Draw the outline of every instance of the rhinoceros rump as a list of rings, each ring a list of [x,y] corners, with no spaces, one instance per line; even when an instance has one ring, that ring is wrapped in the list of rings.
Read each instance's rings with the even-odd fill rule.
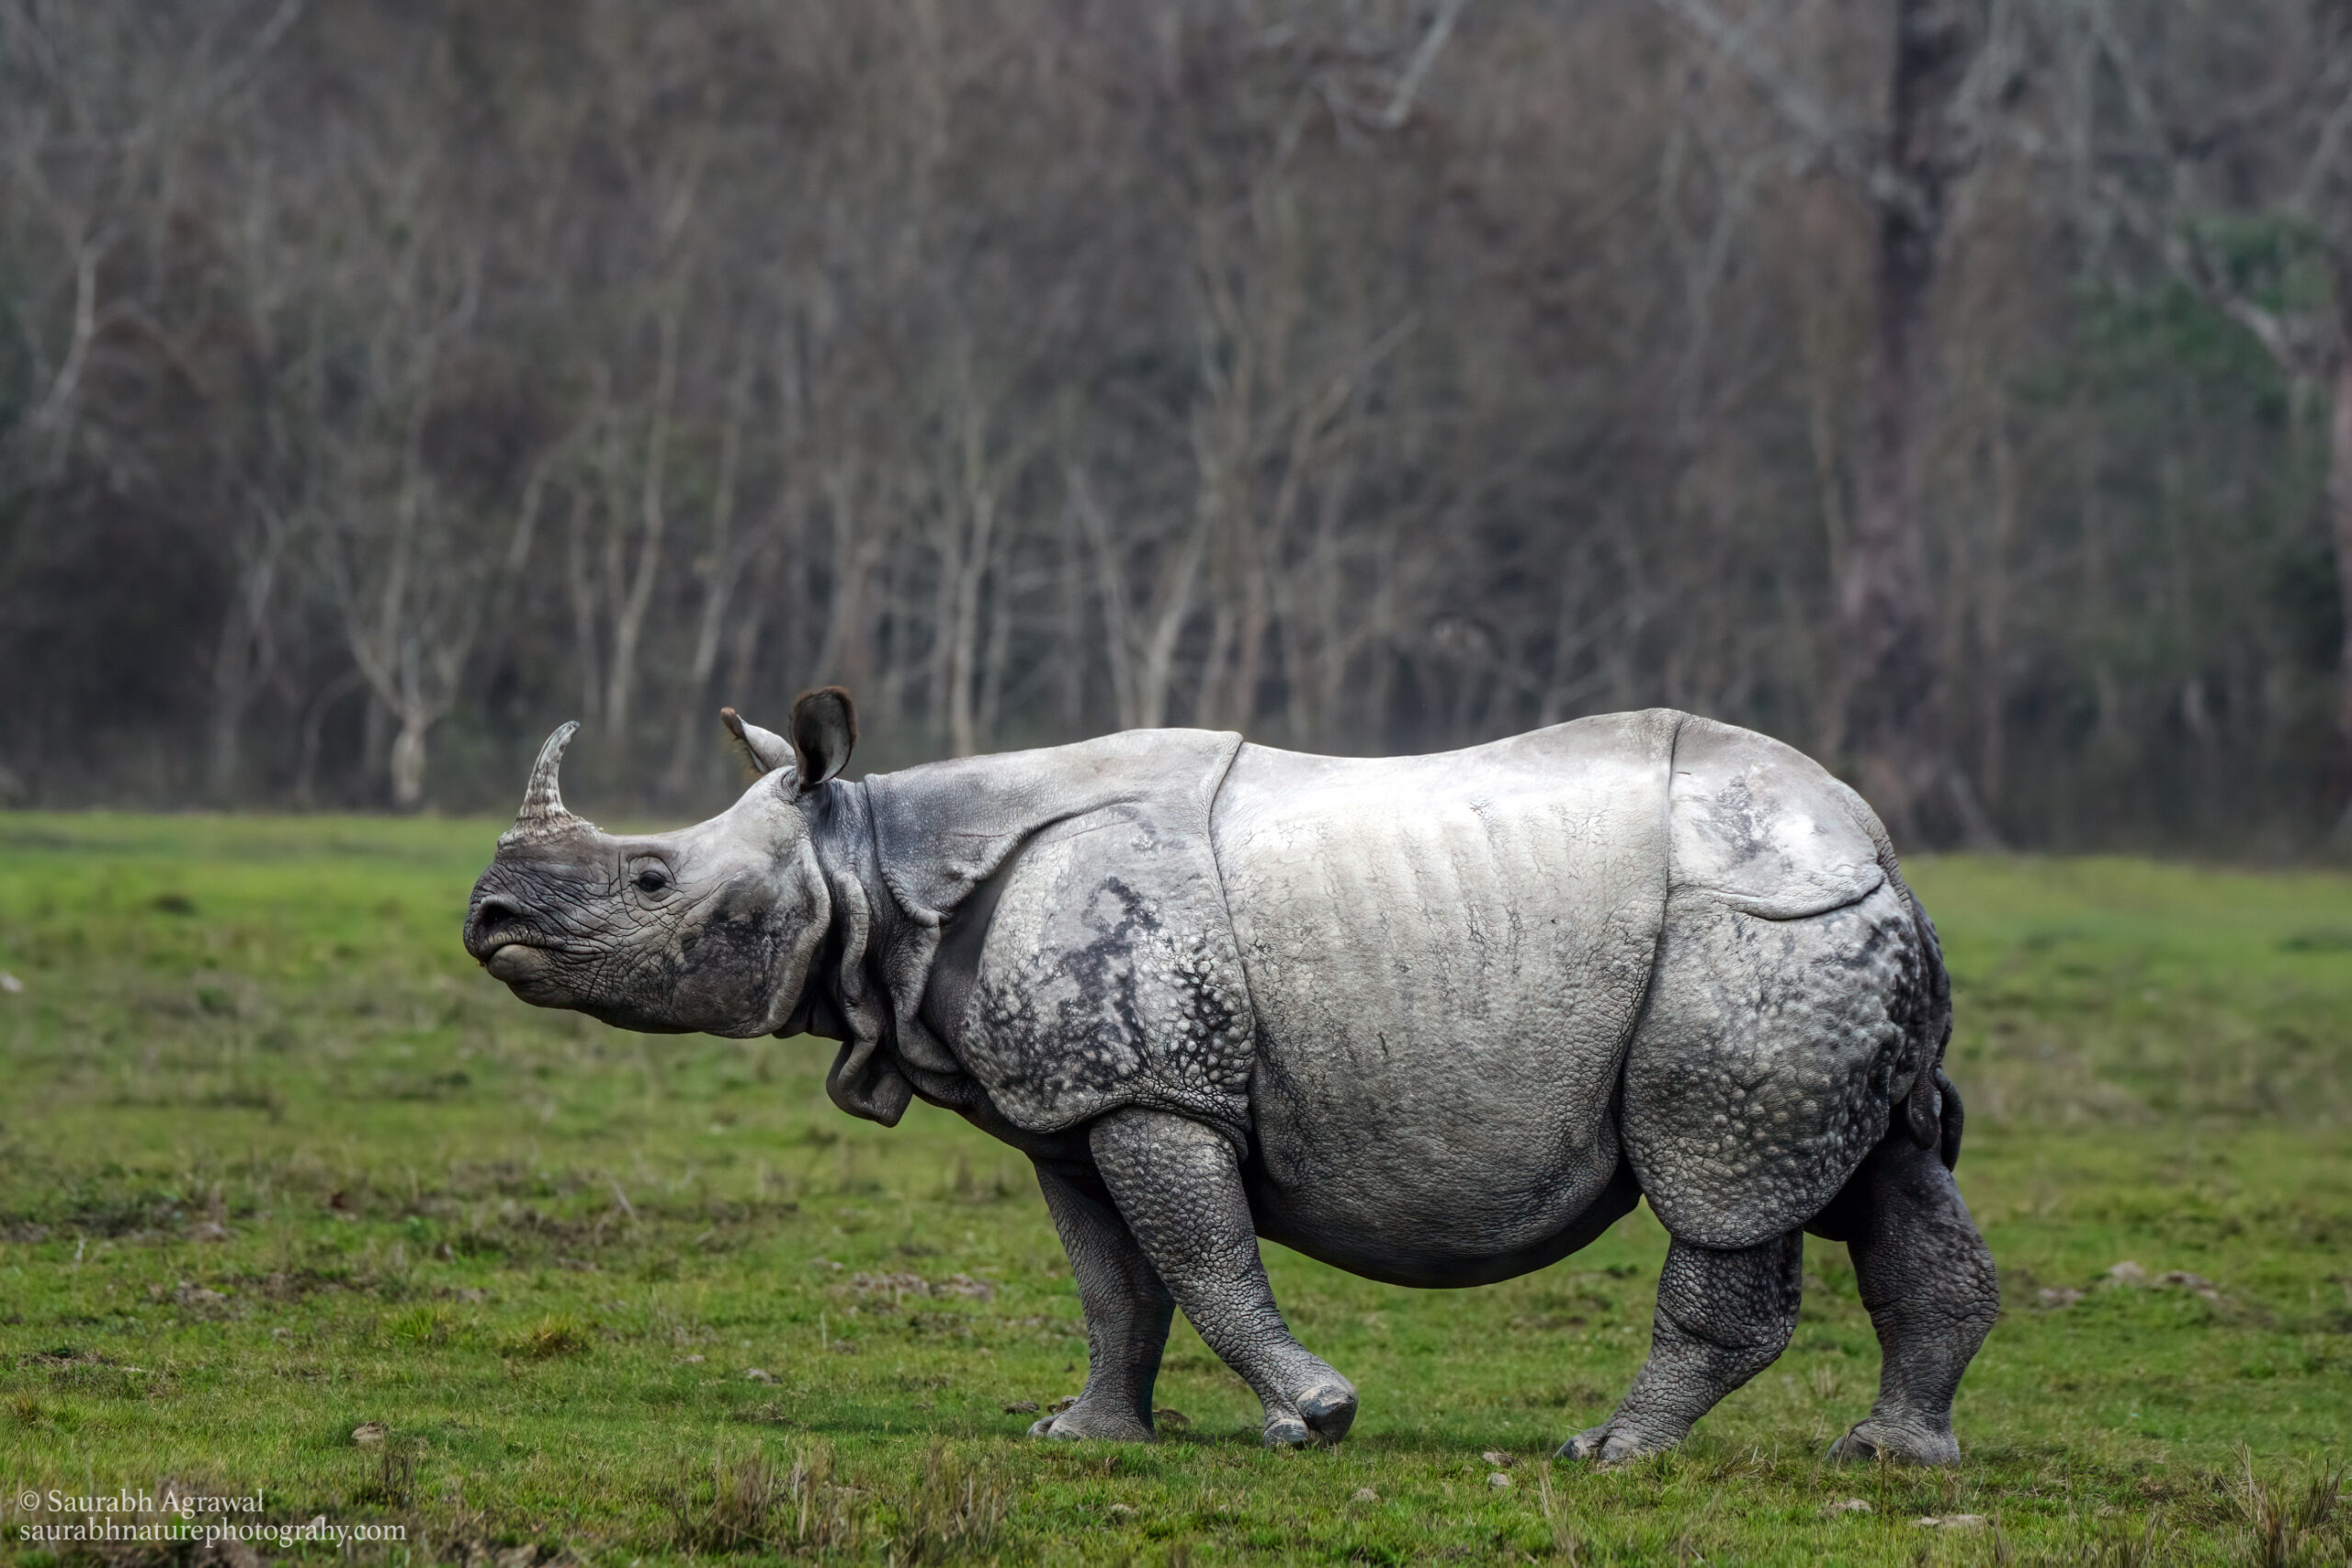
[[[1670,1235],[1647,1361],[1615,1413],[1562,1451],[1610,1462],[1664,1449],[1784,1348],[1798,1310],[1803,1232],[1847,1242],[1884,1353],[1878,1401],[1834,1454],[1951,1462],[1951,1401],[1998,1309],[1994,1266],[1953,1182],[1962,1107],[1940,1066],[1951,1008],[1937,941],[1870,808],[1807,758],[1764,737],[1669,710],[1589,718],[1454,753],[1385,761],[1300,756],[1198,730],[1145,731],[841,782],[856,731],[847,694],[829,687],[796,703],[786,738],[723,716],[761,776],[723,816],[673,834],[616,838],[567,812],[556,779],[569,725],[544,748],[519,815],[472,895],[466,947],[521,998],[641,1031],[820,1034],[842,1042],[827,1087],[842,1108],[889,1125],[920,1095],[1029,1155],[1070,1258],[1087,1320],[1091,1370],[1079,1403],[1034,1428],[1051,1438],[1151,1438],[1153,1384],[1175,1306],[1262,1400],[1269,1444],[1337,1441],[1354,1416],[1355,1389],[1288,1333],[1260,1265],[1261,1235],[1371,1278],[1419,1286],[1478,1285],[1542,1267],[1587,1244],[1645,1197]]]

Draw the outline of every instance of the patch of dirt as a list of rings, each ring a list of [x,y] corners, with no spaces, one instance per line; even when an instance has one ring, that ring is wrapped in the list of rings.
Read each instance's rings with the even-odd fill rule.
[[[148,1297],[151,1302],[173,1303],[199,1315],[212,1316],[222,1315],[228,1311],[231,1298],[228,1293],[199,1285],[187,1280],[180,1280],[175,1288],[159,1283],[149,1287]]]
[[[894,1304],[908,1298],[958,1298],[983,1301],[994,1299],[996,1284],[958,1272],[934,1282],[911,1272],[868,1273],[861,1270],[835,1288],[835,1293],[868,1299],[887,1299]]]

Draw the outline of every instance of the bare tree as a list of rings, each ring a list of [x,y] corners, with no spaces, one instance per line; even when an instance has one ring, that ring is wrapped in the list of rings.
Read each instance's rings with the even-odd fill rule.
[[[476,527],[430,468],[425,449],[426,427],[444,392],[444,367],[472,321],[479,285],[469,271],[450,275],[403,236],[430,231],[435,224],[412,169],[385,195],[395,238],[383,250],[354,246],[354,295],[379,294],[385,305],[364,347],[364,389],[351,410],[338,411],[324,387],[313,389],[314,507],[323,568],[355,665],[398,728],[389,756],[390,796],[396,808],[412,809],[423,801],[429,734],[462,696],[461,677],[479,631],[490,575]]]
[[[246,432],[228,411],[213,367],[199,364],[212,301],[188,299],[162,257],[155,216],[209,152],[248,151],[238,136],[243,91],[306,9],[306,0],[199,5],[165,17],[119,5],[61,6],[21,0],[0,13],[0,156],[17,198],[6,205],[17,269],[7,295],[34,378],[29,397],[0,400],[0,497],[17,476],[59,480],[79,445],[126,483],[131,451],[159,446],[122,427],[146,412],[107,394],[115,369],[141,350],[162,350],[198,401],[177,409],[183,441],[198,449],[239,520],[229,529],[231,564],[210,644],[209,781],[212,795],[228,799],[239,785],[240,732],[254,692],[277,671],[281,596],[294,524],[275,488],[268,431]]]
[[[2324,490],[2342,626],[2335,708],[2334,791],[2341,832],[2352,830],[2352,13],[2267,2],[2211,18],[2191,18],[2103,0],[2057,7],[2052,30],[2073,45],[2086,67],[2067,76],[2075,94],[2065,111],[2080,131],[2064,141],[2085,220],[2115,227],[2154,254],[2171,275],[2251,335],[2293,386],[2312,389],[2328,408]],[[2096,91],[2102,67],[2117,85],[2111,107]],[[2168,78],[2152,68],[2150,42],[2169,68]]]
[[[1869,416],[1836,597],[1840,630],[1831,750],[1851,756],[1864,790],[1900,837],[1928,832],[1939,809],[1971,840],[1988,840],[1993,831],[1950,741],[1946,672],[1941,666],[1928,567],[1928,521],[1919,493],[1933,389],[1933,309],[1955,185],[1977,159],[2004,59],[1987,52],[1989,0],[1896,0],[1883,126],[1874,132],[1857,130],[1833,114],[1757,39],[1753,27],[1735,25],[1705,0],[1654,0],[1737,65],[1813,155],[1869,205],[1875,228]]]
[[[2303,0],[2186,8],[2142,0],[1674,0],[1588,7],[1526,0],[1219,0],[1141,10],[1043,0],[820,0],[582,10],[256,0],[0,2],[0,749],[36,798],[490,802],[504,789],[442,736],[509,734],[575,716],[626,731],[598,787],[666,806],[719,780],[704,732],[716,701],[762,711],[828,679],[859,691],[876,765],[1170,721],[1233,725],[1272,743],[1355,751],[1447,746],[1598,710],[1664,703],[1716,714],[1835,754],[1911,836],[1988,837],[1979,798],[2023,841],[2221,840],[2307,827],[2344,703],[2346,511],[2341,214],[2346,51]]]

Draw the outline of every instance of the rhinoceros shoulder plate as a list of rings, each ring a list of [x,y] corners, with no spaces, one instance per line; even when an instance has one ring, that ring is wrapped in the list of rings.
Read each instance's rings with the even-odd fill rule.
[[[879,866],[896,901],[913,918],[883,962],[899,1007],[899,1055],[917,1073],[958,1069],[978,1082],[1001,1115],[1028,1132],[1053,1132],[1125,1106],[1140,1105],[1193,1115],[1246,1142],[1253,1020],[1210,844],[1210,808],[1240,741],[1232,733],[1164,730],[1121,734],[1069,747],[939,764],[869,780]],[[990,878],[1003,878],[955,1041],[935,1042],[916,1013],[944,919]]]

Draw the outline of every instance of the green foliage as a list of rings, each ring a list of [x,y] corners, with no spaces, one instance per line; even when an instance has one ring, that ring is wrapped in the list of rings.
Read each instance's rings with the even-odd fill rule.
[[[2067,331],[2016,384],[2048,454],[2080,441],[2030,482],[2026,502],[2044,546],[2065,542],[2033,593],[2052,621],[2007,677],[2009,754],[2037,759],[1998,791],[2004,821],[2022,824],[2048,813],[2063,826],[2034,840],[2079,846],[2165,843],[2274,851],[2328,808],[2324,778],[2342,628],[2335,556],[2325,515],[2328,400],[2324,388],[2292,381],[2252,332],[2177,277],[2140,287],[2109,280],[2077,287],[2066,310]],[[2271,220],[2214,220],[2206,247],[2251,296],[2281,303],[2309,295],[2314,261],[2299,231]]]
[[[2079,385],[2111,401],[2107,412],[2131,422],[2116,434],[2131,436],[2156,434],[2132,424],[2158,426],[2173,413],[2161,400],[2193,384],[2206,396],[2276,426],[2288,412],[2286,378],[2256,338],[2184,283],[2169,277],[2147,288],[2130,288],[2108,282],[2086,287],[2078,295],[2075,321],[2078,354],[2064,367]]]
[[[2352,991],[2352,883],[2131,863],[1930,860],[1914,870],[1951,953],[1961,1016],[1953,1064],[1972,1112],[1961,1179],[2002,1266],[2007,1310],[1959,1403],[1966,1463],[1952,1474],[1828,1470],[1820,1453],[1870,1403],[1877,1350],[1841,1247],[1809,1243],[1804,1313],[1788,1354],[1710,1417],[1682,1453],[1605,1475],[1542,1461],[1563,1438],[1602,1418],[1641,1359],[1663,1239],[1645,1211],[1551,1270],[1476,1292],[1412,1292],[1363,1281],[1269,1247],[1285,1313],[1365,1393],[1357,1432],[1335,1452],[1264,1453],[1250,1394],[1180,1323],[1159,1387],[1164,1441],[1148,1450],[1031,1443],[1025,1410],[1078,1389],[1086,1347],[1060,1247],[1016,1157],[923,1107],[891,1133],[842,1118],[822,1097],[823,1043],[640,1038],[520,1005],[464,960],[454,933],[489,824],[0,816],[0,965],[25,987],[0,997],[0,1528],[33,1522],[16,1494],[196,1481],[222,1494],[260,1489],[271,1519],[407,1522],[407,1560],[948,1562],[2336,1562],[2352,1548],[2336,1484],[2352,1429],[2352,1160],[2343,1139]],[[44,1561],[7,1530],[0,1561]]]
[[[2305,215],[2291,211],[2217,212],[2201,215],[2188,225],[2188,237],[2218,272],[2225,285],[2260,307],[2276,311],[2319,311],[2330,308],[2334,285],[2330,239],[2323,227]]]

